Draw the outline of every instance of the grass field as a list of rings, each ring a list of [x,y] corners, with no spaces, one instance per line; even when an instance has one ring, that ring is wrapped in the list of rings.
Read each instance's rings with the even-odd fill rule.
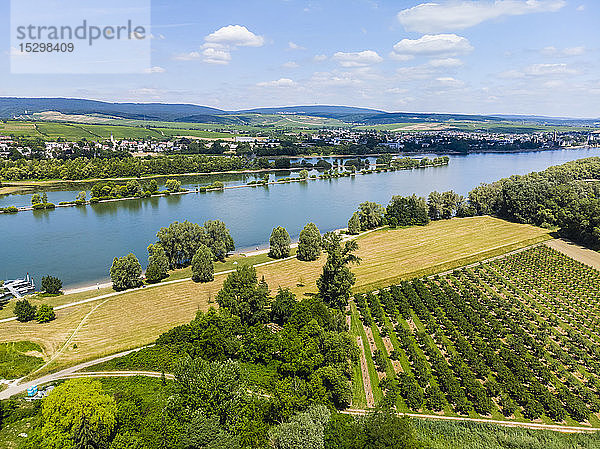
[[[0,343],[0,378],[17,378],[25,375],[43,364],[43,356],[42,349],[39,345],[26,341],[21,341],[12,343]]]
[[[0,324],[0,341],[14,341],[16,334],[20,339],[32,341],[41,345],[49,357],[62,349],[61,353],[45,371],[152,342],[159,334],[177,325],[189,322],[198,310],[205,310],[215,305],[214,300],[223,283],[225,275],[217,275],[212,283],[198,284],[188,281],[126,293],[104,300],[59,310],[55,321],[46,324],[10,322]],[[425,227],[377,231],[360,237],[358,254],[364,261],[352,270],[357,274],[356,290],[361,292],[379,285],[413,277],[417,273],[441,271],[490,257],[548,238],[548,231],[530,226],[509,223],[489,216],[433,222]],[[258,276],[264,276],[273,293],[279,286],[291,288],[299,298],[306,293],[316,292],[316,280],[320,274],[324,261],[323,257],[316,262],[301,262],[295,259],[278,262],[257,268]],[[70,296],[72,300],[82,299],[98,292],[87,292],[47,299],[46,302],[62,302]],[[233,261],[229,262],[221,268],[233,267]],[[188,277],[183,271],[173,276]],[[267,256],[257,256],[255,264]]]

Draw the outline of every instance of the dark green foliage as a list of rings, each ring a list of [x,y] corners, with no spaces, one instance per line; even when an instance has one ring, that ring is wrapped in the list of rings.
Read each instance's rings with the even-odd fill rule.
[[[210,282],[214,280],[214,274],[213,255],[211,250],[206,245],[200,245],[192,260],[192,278],[194,282]]]
[[[130,253],[130,254],[120,258],[115,257],[110,270],[110,274],[113,285],[113,289],[117,291],[121,291],[142,286],[141,274],[142,276],[142,269],[138,259],[135,255]]]
[[[163,247],[158,243],[156,244],[152,244],[148,246],[148,251],[149,255],[148,262],[148,266],[145,275],[147,282],[152,283],[156,283],[167,277],[168,277],[169,261]]]
[[[239,316],[243,322],[251,325],[259,323],[267,323],[269,316],[267,308],[269,304],[268,289],[263,282],[259,283],[257,277],[255,268],[248,266],[237,267],[236,272],[230,273],[224,283],[223,288],[218,294],[216,299],[219,306],[229,309],[233,314]]]
[[[383,224],[383,216],[385,209],[380,204],[372,202],[366,202],[360,203],[358,212],[360,224],[361,231],[373,229],[379,227]]]
[[[289,320],[293,313],[296,306],[296,299],[293,293],[288,289],[283,289],[280,287],[271,307],[271,317],[272,321],[280,325],[285,325]]]
[[[301,232],[299,238],[298,247],[296,257],[297,255],[298,260],[305,261],[312,261],[317,260],[321,253],[322,241],[320,231],[314,223],[308,223]]]
[[[22,300],[18,300],[15,305],[14,309],[14,313],[18,321],[23,322],[27,322],[35,319],[36,315],[36,307],[30,304],[26,298]]]
[[[425,225],[429,222],[429,212],[428,207],[424,199],[415,195],[408,197],[403,197],[398,195],[393,197],[386,209],[385,217],[388,222],[394,219],[397,226],[402,226]]]
[[[354,212],[350,219],[348,223],[348,233],[352,235],[356,235],[360,233],[361,229],[360,216],[358,212]]]
[[[45,304],[41,304],[37,310],[36,315],[36,320],[40,323],[46,323],[51,321],[55,319],[55,314],[54,309],[51,305]]]
[[[59,278],[52,276],[48,275],[43,277],[41,282],[43,291],[49,294],[58,294],[62,288],[62,282]]]
[[[348,264],[353,263],[359,263],[360,259],[353,254],[358,248],[357,242],[353,240],[346,242],[342,245],[340,236],[334,233],[330,232],[323,237],[323,246],[328,255],[327,260],[323,268],[323,272],[317,281],[317,285],[321,299],[330,306],[342,310],[347,306],[350,293],[355,281],[355,276],[349,269]]]
[[[270,238],[270,245],[269,256],[276,259],[280,259],[288,257],[290,253],[290,248],[291,240],[289,235],[286,229],[280,226],[273,229]]]

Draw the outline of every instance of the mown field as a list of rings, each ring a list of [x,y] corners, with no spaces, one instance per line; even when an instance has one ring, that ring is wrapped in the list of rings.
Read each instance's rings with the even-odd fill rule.
[[[353,334],[362,339],[373,395],[377,401],[387,391],[386,400],[397,406],[400,411],[551,424],[600,426],[600,272],[544,245],[441,275],[408,281],[374,293],[356,296],[352,309]],[[355,388],[353,404],[366,404],[366,391]]]
[[[52,369],[150,343],[160,334],[177,325],[189,322],[198,310],[204,310],[216,305],[214,301],[226,275],[217,275],[212,283],[198,284],[188,281],[125,293],[102,300],[58,310],[56,321],[45,324],[9,322],[0,324],[0,341],[14,341],[15,337],[41,344],[47,356],[56,356],[55,362],[44,370]],[[476,217],[433,222],[425,227],[377,231],[360,237],[358,254],[363,262],[352,270],[357,274],[356,291],[364,291],[382,283],[390,283],[414,277],[416,273],[426,274],[446,270],[484,259],[549,238],[548,231],[526,225],[519,225],[488,217]],[[325,259],[321,257],[317,262],[302,262],[292,259],[257,267],[258,277],[264,276],[273,293],[279,286],[291,288],[298,297],[317,291],[316,282]],[[67,295],[40,301],[65,303],[70,298],[74,301],[92,296],[93,291],[75,295]],[[187,277],[183,271],[172,276]]]

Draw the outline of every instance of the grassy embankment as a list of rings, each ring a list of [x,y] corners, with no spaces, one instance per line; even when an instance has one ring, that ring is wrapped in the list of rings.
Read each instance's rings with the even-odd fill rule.
[[[16,334],[22,340],[29,340],[42,346],[48,357],[61,350],[54,362],[41,372],[52,370],[104,355],[150,343],[160,334],[173,327],[190,321],[198,310],[206,310],[212,306],[226,276],[218,274],[212,283],[202,284],[186,281],[124,293],[107,299],[58,310],[56,321],[46,324],[9,322],[0,324],[0,341],[14,341]],[[356,291],[364,291],[405,279],[442,271],[488,258],[547,239],[548,231],[530,226],[510,223],[490,217],[473,218],[434,222],[428,226],[372,232],[360,237],[358,254],[362,259],[362,264],[353,268],[357,276]],[[259,276],[264,276],[273,292],[278,286],[289,287],[298,297],[317,290],[316,282],[325,260],[324,256],[314,262],[300,262],[294,258],[256,268]],[[52,304],[93,297],[97,291],[46,299],[42,301]],[[173,273],[172,278],[184,278],[189,276],[189,271]],[[222,270],[234,267],[233,259],[222,266]],[[250,261],[257,264],[267,256],[262,255]],[[238,264],[245,262],[238,258]]]

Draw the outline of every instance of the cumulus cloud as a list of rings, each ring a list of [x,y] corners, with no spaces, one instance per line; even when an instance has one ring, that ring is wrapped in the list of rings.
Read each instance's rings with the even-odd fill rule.
[[[209,64],[226,65],[231,61],[231,52],[240,47],[260,47],[264,45],[265,41],[263,37],[255,34],[242,25],[228,25],[217,30],[204,38],[204,43],[201,47],[201,52],[195,51],[187,53],[175,55],[174,59],[186,61],[200,59]]]
[[[144,70],[145,73],[165,73],[166,71],[166,69],[162,67],[158,66],[154,66]]]
[[[575,47],[570,47],[562,49],[558,49],[553,46],[549,46],[542,49],[541,53],[546,56],[570,57],[575,56],[579,56],[585,54],[585,47],[581,46]]]
[[[305,50],[305,48],[299,45],[294,42],[290,41],[288,44],[288,49],[291,50]]]
[[[460,87],[464,86],[464,82],[463,82],[452,77],[439,77],[435,80],[440,84],[447,87]]]
[[[429,64],[433,67],[445,67],[449,68],[454,67],[459,67],[463,65],[463,63],[460,59],[454,58],[440,58],[438,59],[434,59],[430,60]]]
[[[277,80],[276,80],[257,83],[257,86],[261,87],[278,88],[285,88],[294,87],[296,86],[296,82],[288,78],[282,78]]]
[[[294,61],[288,61],[281,66],[284,68],[291,69],[298,68],[299,66],[299,64]]]
[[[323,54],[318,55],[314,56],[314,60],[317,62],[321,62],[327,60],[327,56]]]
[[[562,75],[570,75],[575,74],[578,72],[571,68],[566,64],[562,63],[553,63],[551,64],[534,64],[526,68],[524,72],[526,75],[535,76]]]
[[[436,35],[425,35],[418,39],[404,39],[393,46],[393,53],[397,59],[423,55],[427,56],[444,55],[449,56],[467,53],[473,50],[472,46],[466,38],[453,34],[440,34]]]
[[[379,56],[377,52],[370,50],[367,50],[359,52],[351,52],[347,53],[343,52],[338,52],[333,55],[333,59],[338,62],[341,66],[346,67],[365,67],[382,62],[383,58]]]
[[[180,54],[175,55],[174,59],[176,60],[187,61],[193,60],[200,59],[202,55],[198,52],[196,51],[192,51],[192,52]]]
[[[206,47],[202,52],[203,57],[203,61],[210,64],[216,64],[225,65],[229,63],[231,59],[231,54],[229,50],[210,47]]]
[[[253,33],[243,26],[239,25],[230,25],[221,28],[205,37],[205,43],[211,45],[221,45],[231,47],[236,47],[240,46],[249,47],[259,47],[264,45],[264,38]]]
[[[534,13],[549,12],[556,12],[566,5],[566,0],[498,0],[492,1],[486,0],[484,1],[451,1],[443,3],[423,3],[411,8],[400,11],[397,16],[400,23],[409,31],[414,31],[424,33],[436,33],[446,31],[460,30],[474,26],[486,21],[509,16],[516,16]]]

